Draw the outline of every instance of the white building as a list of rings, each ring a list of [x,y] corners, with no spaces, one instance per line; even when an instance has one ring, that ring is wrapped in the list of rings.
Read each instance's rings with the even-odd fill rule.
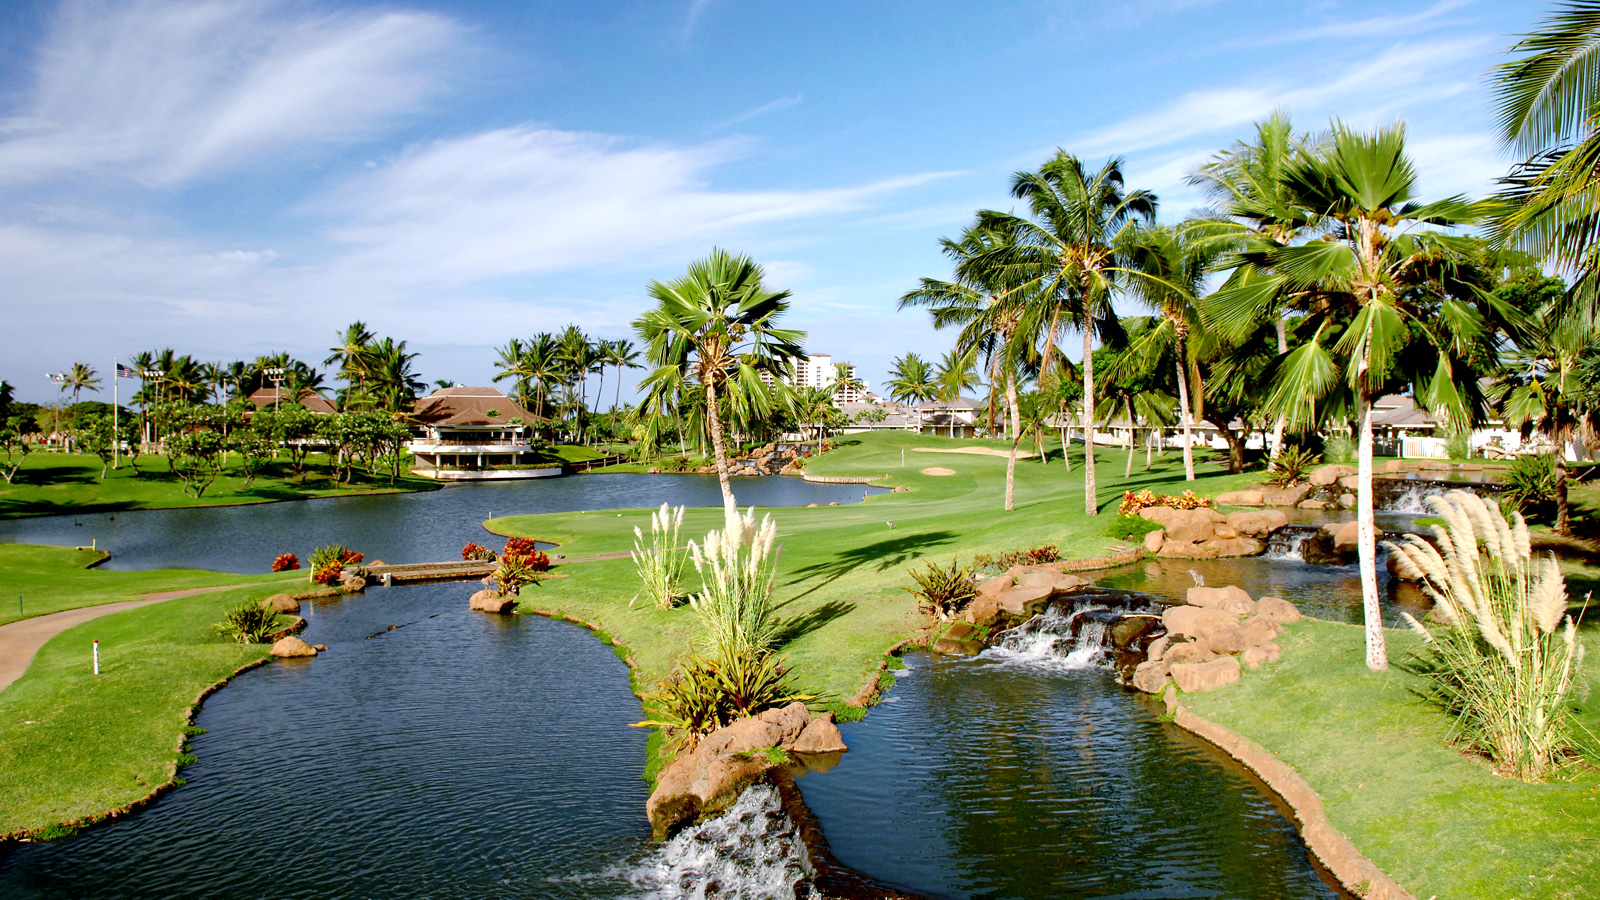
[[[830,388],[838,382],[838,367],[829,354],[810,354],[803,360],[797,360],[794,364],[794,375],[785,381],[793,388]],[[849,363],[842,363],[853,386],[835,391],[834,404],[857,403],[867,400],[866,385],[858,380],[856,367]],[[770,383],[771,377],[763,372],[762,379]]]

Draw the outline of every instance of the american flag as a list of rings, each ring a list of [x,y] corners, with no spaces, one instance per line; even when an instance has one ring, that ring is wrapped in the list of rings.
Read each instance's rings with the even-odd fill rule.
[[[139,371],[118,363],[116,367],[116,374],[118,378],[138,379],[141,377]]]

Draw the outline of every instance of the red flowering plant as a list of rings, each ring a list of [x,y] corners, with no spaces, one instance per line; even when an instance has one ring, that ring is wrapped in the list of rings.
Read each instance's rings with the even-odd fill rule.
[[[318,584],[332,586],[340,583],[343,571],[342,566],[336,565],[327,565],[314,569],[311,576],[311,581]]]
[[[533,571],[540,572],[547,571],[550,567],[550,561],[547,555],[538,549],[534,541],[526,538],[510,538],[501,554],[502,558],[515,557]]]
[[[291,570],[297,570],[301,568],[300,562],[297,556],[292,553],[286,553],[276,556],[271,566],[271,571],[275,573]]]
[[[491,562],[496,559],[495,551],[474,542],[469,542],[461,549],[461,556],[464,561],[486,561]]]
[[[1136,492],[1126,491],[1118,512],[1125,516],[1137,516],[1142,509],[1158,506],[1189,510],[1214,506],[1214,501],[1209,498],[1199,497],[1189,490],[1185,490],[1181,495],[1159,495],[1147,489]]]

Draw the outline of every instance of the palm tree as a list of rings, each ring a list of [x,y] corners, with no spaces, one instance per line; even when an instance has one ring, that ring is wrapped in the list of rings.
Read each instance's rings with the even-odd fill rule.
[[[937,399],[952,405],[950,417],[950,437],[956,437],[953,403],[960,399],[965,391],[975,390],[982,385],[978,372],[977,359],[979,348],[975,347],[968,349],[957,347],[946,352],[937,366],[935,380],[937,387]]]
[[[887,386],[891,399],[900,402],[915,404],[932,399],[936,394],[937,389],[933,373],[927,361],[912,352],[894,360]]]
[[[1035,172],[1019,172],[1013,177],[1012,195],[1028,202],[1032,219],[993,211],[979,212],[980,225],[1007,235],[994,251],[972,261],[979,270],[998,264],[1006,271],[1005,281],[1034,296],[1048,309],[1040,343],[1053,346],[1061,329],[1076,328],[1083,334],[1083,419],[1085,435],[1085,515],[1098,514],[1094,458],[1095,395],[1092,356],[1095,335],[1116,336],[1116,314],[1111,300],[1128,277],[1142,277],[1125,263],[1142,225],[1154,222],[1157,204],[1154,193],[1125,189],[1121,159],[1112,159],[1091,174],[1079,159],[1061,150]]]
[[[525,407],[530,406],[531,382],[533,375],[528,358],[528,349],[519,338],[511,338],[505,346],[496,350],[498,357],[492,365],[501,371],[491,379],[497,383],[506,379],[514,379],[513,390],[518,403]]]
[[[360,320],[352,323],[338,334],[336,345],[330,349],[330,354],[324,361],[325,365],[339,364],[339,374],[358,395],[365,393],[365,381],[370,361],[370,345],[377,336]]]
[[[1459,385],[1476,381],[1455,366],[1448,339],[1434,331],[1441,319],[1457,332],[1485,331],[1479,312],[1418,277],[1434,262],[1471,251],[1470,240],[1416,228],[1422,224],[1453,226],[1471,223],[1479,216],[1475,207],[1457,196],[1427,205],[1414,202],[1416,172],[1405,152],[1403,127],[1398,125],[1363,134],[1336,122],[1323,152],[1294,161],[1284,178],[1294,206],[1318,211],[1331,229],[1326,239],[1299,244],[1267,243],[1240,253],[1241,261],[1255,266],[1260,274],[1249,283],[1221,289],[1209,298],[1210,320],[1222,333],[1240,337],[1265,322],[1284,292],[1313,291],[1318,295],[1306,322],[1316,328],[1310,340],[1286,356],[1277,368],[1271,406],[1291,419],[1312,420],[1316,403],[1339,389],[1341,382],[1351,390],[1360,425],[1358,452],[1358,538],[1369,669],[1385,670],[1387,661],[1376,577],[1372,473],[1374,400],[1402,368],[1400,356],[1416,328],[1439,352],[1434,376],[1417,394],[1434,409],[1452,405],[1461,417]],[[1339,336],[1331,349],[1323,343],[1323,334]]]
[[[85,363],[74,363],[65,375],[63,387],[72,391],[74,407],[79,403],[81,391],[87,389],[99,393],[101,381],[97,376],[95,369]]]
[[[574,415],[574,437],[581,442],[584,434],[583,421],[586,404],[586,376],[594,367],[596,355],[594,348],[584,333],[576,325],[568,325],[556,339],[557,364],[563,381],[569,388],[567,395],[568,404]]]
[[[1600,230],[1600,124],[1594,112],[1600,108],[1600,70],[1592,63],[1600,40],[1600,4],[1583,0],[1568,0],[1557,5],[1538,30],[1525,36],[1510,51],[1522,55],[1497,67],[1495,89],[1501,138],[1510,149],[1524,159],[1503,182],[1505,204],[1493,222],[1496,237],[1538,254],[1575,278],[1570,297],[1555,312],[1561,315],[1580,310],[1591,322],[1600,318],[1600,269],[1596,265],[1594,245]]]
[[[623,368],[634,369],[644,368],[639,362],[640,353],[633,343],[625,338],[607,342],[604,346],[605,361],[616,367],[616,384],[613,404],[611,411],[614,426],[616,413],[620,403],[620,391],[622,380],[622,372]]]
[[[408,411],[425,385],[414,369],[412,363],[420,354],[407,352],[407,342],[403,340],[396,342],[388,336],[370,346],[366,354],[368,391],[379,407],[387,412],[400,413]]]
[[[644,382],[648,390],[692,378],[704,391],[703,406],[712,441],[714,457],[726,514],[731,517],[737,513],[729,476],[719,400],[725,393],[734,408],[769,405],[769,394],[760,377],[764,371],[777,380],[792,369],[792,360],[803,357],[804,332],[778,328],[777,321],[788,308],[789,291],[770,291],[763,283],[763,270],[752,259],[716,248],[705,258],[691,263],[684,277],[665,283],[652,280],[647,290],[658,305],[633,323],[654,369]]]

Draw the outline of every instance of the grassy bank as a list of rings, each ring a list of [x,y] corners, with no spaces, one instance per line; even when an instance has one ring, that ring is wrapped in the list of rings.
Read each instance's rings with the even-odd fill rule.
[[[275,588],[263,586],[176,599],[107,616],[64,632],[46,644],[23,677],[0,693],[0,834],[45,828],[136,803],[168,779],[179,757],[174,748],[184,726],[184,712],[199,692],[244,665],[266,657],[267,646],[232,644],[211,629],[231,605],[270,594]],[[92,675],[86,648],[94,638],[101,642],[102,675]]]

